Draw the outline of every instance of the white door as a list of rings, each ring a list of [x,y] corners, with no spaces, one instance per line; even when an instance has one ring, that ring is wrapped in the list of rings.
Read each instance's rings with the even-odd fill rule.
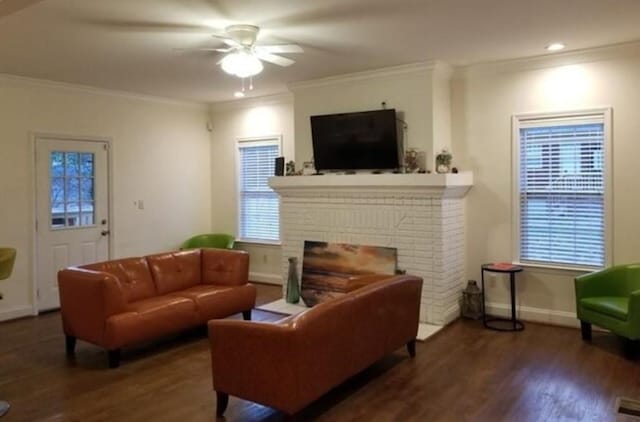
[[[38,311],[54,309],[59,307],[57,272],[66,267],[108,260],[109,253],[108,178],[108,143],[102,142],[58,139],[51,137],[36,137],[36,261],[37,307]]]

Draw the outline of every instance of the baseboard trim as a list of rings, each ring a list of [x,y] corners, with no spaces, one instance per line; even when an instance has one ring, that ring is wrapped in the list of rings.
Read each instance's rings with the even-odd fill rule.
[[[524,321],[538,322],[555,325],[570,327],[579,327],[579,322],[575,313],[571,312],[523,306],[516,306],[516,316]],[[508,304],[494,303],[487,303],[485,306],[488,314],[505,317],[509,317],[511,312],[511,306]]]
[[[268,284],[277,285],[279,286],[283,284],[281,275],[277,274],[273,274],[256,272],[249,272],[249,280],[252,281]]]
[[[20,307],[15,307],[0,311],[0,322],[21,318],[34,315],[32,306],[22,306]]]

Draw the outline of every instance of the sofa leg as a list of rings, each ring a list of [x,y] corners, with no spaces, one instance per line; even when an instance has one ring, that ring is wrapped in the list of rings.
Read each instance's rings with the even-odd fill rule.
[[[70,357],[74,356],[75,352],[76,341],[76,337],[67,335],[65,336],[66,354],[69,358]]]
[[[216,410],[216,414],[218,417],[222,417],[227,408],[229,399],[229,395],[226,393],[220,392],[216,392],[216,397],[217,403]]]
[[[584,321],[580,321],[581,327],[581,331],[582,339],[585,341],[591,341],[592,337],[592,328],[591,323],[586,322]]]
[[[247,321],[251,321],[251,317],[252,311],[250,308],[249,310],[243,311],[242,310],[243,319]]]
[[[120,364],[121,350],[119,349],[115,349],[113,350],[109,350],[108,353],[108,364],[109,368],[118,368]]]
[[[411,339],[407,344],[407,350],[411,358],[414,358],[416,355],[416,339]]]
[[[625,355],[627,359],[635,359],[637,356],[637,342],[633,340],[627,338],[623,338],[624,352]]]

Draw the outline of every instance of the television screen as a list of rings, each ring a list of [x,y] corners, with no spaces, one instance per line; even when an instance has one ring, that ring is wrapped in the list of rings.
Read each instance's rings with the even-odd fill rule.
[[[396,122],[396,113],[394,109],[316,116],[311,116],[311,125],[315,168],[319,171],[324,170],[358,170],[395,169],[399,167],[400,151],[398,141]]]

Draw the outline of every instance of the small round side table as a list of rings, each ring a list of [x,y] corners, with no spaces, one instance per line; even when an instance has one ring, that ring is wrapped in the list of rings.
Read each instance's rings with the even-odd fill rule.
[[[483,325],[487,328],[498,331],[520,331],[524,330],[524,324],[516,318],[515,289],[515,274],[524,271],[522,267],[515,265],[483,264],[481,268],[482,297],[483,301],[482,311]],[[511,310],[511,319],[496,317],[487,318],[485,307],[485,288],[484,277],[485,271],[509,274],[510,282]]]

